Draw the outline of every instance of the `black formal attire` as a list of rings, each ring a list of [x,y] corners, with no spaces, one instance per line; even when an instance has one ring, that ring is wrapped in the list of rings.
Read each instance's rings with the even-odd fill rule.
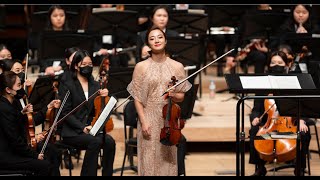
[[[48,176],[50,173],[50,165],[49,161],[45,160],[38,160],[38,153],[29,147],[26,135],[26,118],[19,109],[18,101],[16,101],[12,104],[5,98],[2,96],[0,99],[0,139],[1,143],[0,150],[0,165],[1,169],[6,170],[26,170],[31,171],[35,173],[35,175]],[[34,116],[34,121],[39,121],[38,117],[42,115],[39,112],[39,115]]]
[[[103,176],[112,175],[113,171],[113,165],[116,145],[114,139],[109,135],[105,133],[105,142],[103,143],[103,134],[101,133],[94,136],[84,133],[83,130],[86,126],[90,125],[93,118],[95,114],[94,109],[94,99],[90,99],[87,104],[83,106],[79,109],[73,114],[68,117],[62,124],[61,135],[64,143],[73,146],[78,149],[85,149],[86,151],[83,163],[81,172],[81,176],[97,176],[98,161],[98,157],[103,144],[103,155],[102,165],[103,169],[102,174]],[[59,93],[60,97],[64,97],[64,96],[69,89],[70,94],[66,102],[63,110],[61,116],[64,116],[76,107],[81,103],[86,100],[85,94],[79,81],[77,78],[68,78],[68,81],[63,84],[59,85]],[[100,89],[98,82],[94,81],[92,76],[88,81],[89,93],[88,91],[89,97],[93,94]]]

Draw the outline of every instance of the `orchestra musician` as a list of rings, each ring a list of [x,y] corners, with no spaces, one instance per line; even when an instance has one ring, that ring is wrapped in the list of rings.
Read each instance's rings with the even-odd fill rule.
[[[254,73],[264,73],[267,62],[267,54],[269,50],[266,45],[266,40],[259,38],[253,38],[247,41],[248,35],[244,34],[250,29],[254,29],[256,27],[249,27],[246,22],[246,16],[261,10],[258,5],[253,8],[247,11],[243,16],[238,26],[238,30],[232,38],[231,43],[231,49],[237,49],[230,55],[226,55],[226,66],[225,71],[227,72],[234,71],[236,65],[240,60],[240,65],[246,72],[246,66],[254,65]],[[240,46],[242,49],[241,51],[237,51]]]
[[[17,74],[11,71],[5,71],[0,76],[1,85],[0,86],[1,95],[0,102],[0,138],[2,143],[1,147],[0,160],[1,169],[14,170],[27,170],[32,172],[36,175],[44,176],[53,175],[60,175],[60,169],[59,171],[60,164],[58,150],[51,146],[44,153],[46,154],[39,154],[39,150],[32,149],[28,143],[27,130],[28,118],[26,114],[34,112],[31,104],[27,104],[23,109],[19,101],[25,94],[25,93],[22,87],[21,81]],[[36,114],[33,115],[34,126],[43,123],[47,109],[60,106],[60,100],[53,101]],[[37,145],[43,140],[44,136],[39,135],[37,139]],[[42,148],[39,144],[38,148]]]
[[[6,45],[2,44],[0,44],[0,60],[7,59],[12,59],[12,55],[10,51],[7,47]]]
[[[166,44],[166,35],[158,26],[147,30],[145,43],[151,48],[150,57],[146,60],[139,62],[135,67],[132,80],[127,89],[130,94],[134,97],[135,104],[139,118],[137,137],[138,141],[137,150],[138,148],[138,175],[145,176],[151,175],[156,176],[163,175],[178,176],[177,147],[175,146],[165,146],[160,141],[160,131],[164,124],[164,121],[161,110],[167,101],[161,96],[166,89],[173,74],[178,80],[182,80],[185,76],[183,65],[176,61],[167,57],[165,50]],[[183,101],[185,92],[186,92],[191,88],[191,84],[187,81],[168,93],[175,103]]]
[[[252,176],[265,176],[267,172],[265,166],[266,162],[260,158],[259,154],[255,148],[254,144],[254,140],[256,135],[259,130],[259,128],[265,124],[267,120],[267,114],[265,114],[264,101],[263,99],[255,99],[254,106],[250,115],[251,128],[249,132],[250,136],[250,153],[249,164],[255,164],[256,166],[255,172]],[[269,63],[269,67],[268,72],[278,74],[287,74],[289,70],[289,61],[285,53],[281,51],[276,51],[271,54]],[[305,120],[301,119],[299,121],[300,124],[301,140],[302,147],[301,145],[301,173],[303,176],[306,166],[306,155],[308,152],[308,148],[311,138],[308,126],[306,124]],[[260,116],[264,114],[264,116],[262,117]],[[298,122],[294,122],[295,124]]]
[[[113,164],[115,155],[116,145],[114,139],[109,134],[105,134],[105,139],[103,139],[103,134],[98,134],[95,136],[90,135],[89,132],[92,127],[91,122],[95,113],[94,110],[94,100],[89,100],[87,105],[83,106],[73,114],[70,115],[62,124],[61,136],[64,143],[72,146],[78,149],[84,149],[86,150],[81,171],[81,176],[97,176],[98,163],[98,159],[101,148],[103,148],[102,171],[102,176],[111,176],[113,173]],[[61,115],[63,117],[96,92],[99,91],[99,94],[104,97],[108,95],[108,90],[106,89],[99,90],[99,83],[94,80],[92,75],[93,65],[91,58],[87,51],[81,50],[77,50],[74,56],[70,66],[71,77],[67,79],[65,83],[59,85],[59,96],[63,97],[66,92],[70,90],[70,95],[66,102]]]

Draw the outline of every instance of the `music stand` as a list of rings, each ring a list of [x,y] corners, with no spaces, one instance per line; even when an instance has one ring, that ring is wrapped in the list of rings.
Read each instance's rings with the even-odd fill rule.
[[[170,16],[170,20],[168,23],[167,28],[170,29],[174,30],[180,33],[189,34],[187,33],[198,34],[202,34],[200,35],[206,34],[206,33],[208,29],[208,16],[207,14],[189,13],[188,14],[188,10],[173,10],[169,12]]]
[[[44,107],[45,107],[55,98],[55,94],[53,90],[53,83],[54,81],[58,81],[58,76],[42,76],[38,78],[37,79],[34,85],[31,93],[29,98],[29,102],[33,105],[34,112],[38,112],[39,111]]]
[[[217,27],[226,26],[233,27],[237,27],[240,20],[242,16],[246,11],[247,10],[245,9],[249,7],[244,7],[240,5],[231,5],[233,6],[227,5],[216,5],[212,6],[208,6],[207,9],[208,9],[209,27]]]
[[[277,34],[276,33],[280,26],[284,23],[287,18],[289,18],[289,14],[281,12],[269,10],[267,11],[263,11],[257,10],[256,12],[244,15],[244,18],[246,26],[243,37],[247,37],[249,39],[255,38],[259,38],[263,39],[264,38],[268,40],[269,42],[271,35]]]
[[[132,80],[132,78],[134,67],[118,67],[116,68],[112,67],[111,69],[110,67],[109,74],[107,88],[109,90],[109,94],[110,96],[114,96],[117,98],[126,98],[130,95],[127,91],[127,87]]]
[[[167,44],[166,48],[168,53],[169,53],[171,58],[181,63],[185,66],[191,66],[196,65],[196,69],[188,72],[191,74],[196,71],[200,69],[202,62],[204,62],[205,54],[204,45],[201,40],[201,38],[194,38],[188,39],[184,37],[167,37]],[[201,72],[199,75],[200,81],[199,79],[200,85],[200,96],[202,96],[201,77]],[[196,76],[193,77],[189,79],[190,84],[194,84],[194,79],[195,81]]]
[[[197,99],[197,95],[199,84],[194,84],[191,89],[187,92],[185,94],[184,101],[180,103],[178,103],[181,109],[181,119],[182,119],[186,120],[191,118],[193,113],[193,111],[196,99]],[[197,113],[196,115],[198,115]]]
[[[52,61],[52,62],[57,60],[60,61],[64,61],[65,57],[65,49],[72,47],[79,47],[80,49],[87,50],[90,55],[93,54],[93,50],[94,46],[95,38],[92,34],[88,33],[81,33],[66,31],[63,31],[59,32],[44,32],[40,35],[41,39],[39,50],[39,55],[40,65],[44,63],[45,60],[45,62]]]
[[[122,11],[112,10],[113,11],[98,12],[92,13],[89,19],[88,31],[98,32],[101,33],[105,34],[109,34],[113,36],[113,48],[114,46],[115,48],[119,38],[129,33],[130,34],[136,35],[138,30],[138,14],[136,11],[132,11],[126,10]]]

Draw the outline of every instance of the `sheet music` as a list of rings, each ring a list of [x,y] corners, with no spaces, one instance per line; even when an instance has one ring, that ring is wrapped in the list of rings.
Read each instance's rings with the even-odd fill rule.
[[[243,88],[246,89],[270,89],[272,88],[269,80],[268,76],[240,76],[240,80]]]
[[[100,115],[98,119],[92,128],[89,133],[90,134],[93,136],[94,136],[100,131],[101,127],[105,124],[106,120],[109,120],[109,117],[111,112],[115,106],[117,102],[117,100],[112,96],[111,96],[107,104],[104,109]]]
[[[270,75],[268,76],[239,76],[242,86],[245,89],[301,89],[301,87],[298,79],[297,76],[274,76]]]
[[[109,8],[94,8],[92,9],[92,13],[97,13],[108,12],[117,11],[116,7],[113,7]]]
[[[295,76],[269,76],[270,81],[272,89],[301,89],[301,87],[298,78]]]

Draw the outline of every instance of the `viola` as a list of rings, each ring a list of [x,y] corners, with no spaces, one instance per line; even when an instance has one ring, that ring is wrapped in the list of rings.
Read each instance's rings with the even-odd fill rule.
[[[95,124],[106,105],[109,101],[110,97],[108,96],[106,97],[98,96],[94,99],[95,115],[95,116],[91,123],[92,127]],[[99,69],[100,80],[99,81],[100,85],[100,89],[103,89],[107,87],[108,78],[109,68],[110,62],[108,58],[105,58],[102,62]],[[113,121],[112,118],[110,118],[105,125],[105,133],[108,133],[112,131],[114,127]]]
[[[284,162],[289,161],[294,159],[296,155],[296,139],[272,139],[270,140],[254,140],[254,147],[258,152],[261,159],[270,162]],[[257,136],[260,136],[264,134],[275,132],[290,132],[294,133],[297,132],[297,127],[298,126],[294,125],[292,117],[279,116],[274,100],[266,99],[264,103],[265,109],[268,109],[268,117],[267,121],[264,126],[260,127],[259,132],[258,130]]]
[[[163,108],[162,112],[164,120],[164,126],[161,130],[160,137],[160,142],[164,145],[170,146],[178,144],[181,137],[182,136],[181,131],[184,127],[185,122],[181,119],[180,118],[181,113],[181,109],[179,105],[173,102],[171,97],[168,97],[168,104],[166,104]],[[169,86],[173,86],[175,85],[177,81],[175,76],[172,76],[171,80],[173,81],[171,82],[170,82]]]

